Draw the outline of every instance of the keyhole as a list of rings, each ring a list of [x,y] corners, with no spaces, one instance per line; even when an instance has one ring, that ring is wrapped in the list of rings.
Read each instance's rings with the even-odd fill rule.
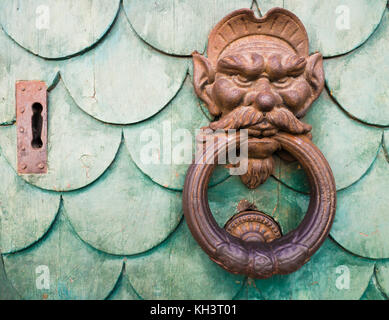
[[[31,119],[32,133],[32,137],[31,146],[36,149],[42,148],[43,144],[41,137],[43,119],[41,114],[43,109],[42,105],[39,103],[33,103],[32,108],[33,114]]]

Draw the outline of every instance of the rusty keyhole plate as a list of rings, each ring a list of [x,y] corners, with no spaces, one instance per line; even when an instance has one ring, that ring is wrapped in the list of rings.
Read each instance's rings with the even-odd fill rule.
[[[42,174],[47,173],[47,87],[45,83],[41,81],[33,80],[35,81],[17,81],[15,89],[16,93],[16,113],[17,135],[17,148],[18,174]]]

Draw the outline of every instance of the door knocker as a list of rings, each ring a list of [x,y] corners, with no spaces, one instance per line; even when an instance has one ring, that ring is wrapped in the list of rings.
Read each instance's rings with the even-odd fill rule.
[[[267,278],[275,274],[287,274],[297,270],[306,263],[322,244],[328,235],[334,218],[336,206],[336,189],[332,172],[325,158],[320,151],[311,141],[311,126],[299,120],[322,92],[324,85],[323,59],[320,53],[309,54],[309,43],[306,31],[300,20],[286,9],[274,8],[261,18],[256,18],[252,10],[246,9],[234,11],[219,22],[210,33],[206,56],[193,52],[193,75],[196,94],[206,105],[216,120],[209,125],[208,131],[218,132],[216,142],[210,147],[204,147],[200,155],[188,170],[183,193],[183,206],[186,220],[193,236],[210,258],[229,272],[243,274],[255,278]],[[239,133],[243,128],[247,130],[248,167],[245,173],[241,175],[242,182],[249,188],[256,188],[272,174],[274,167],[273,153],[278,152],[280,157],[292,158],[300,163],[309,179],[310,187],[310,203],[304,219],[296,229],[283,236],[274,220],[250,206],[229,220],[224,229],[218,226],[209,208],[207,192],[209,179],[217,164],[207,161],[212,158],[217,160],[231,148],[243,143]],[[249,232],[239,232],[241,222],[255,225],[267,230],[267,237],[255,232],[259,227],[254,228]],[[237,135],[231,138],[227,133],[231,129],[239,130]]]

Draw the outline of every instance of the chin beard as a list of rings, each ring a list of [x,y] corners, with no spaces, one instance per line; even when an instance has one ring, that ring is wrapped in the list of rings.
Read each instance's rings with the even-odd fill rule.
[[[275,165],[274,159],[271,155],[270,157],[262,159],[255,159],[249,158],[248,163],[247,172],[243,175],[240,176],[241,181],[250,189],[254,189],[265,182],[273,172]]]
[[[282,131],[293,134],[305,134],[311,131],[312,127],[309,125],[302,122],[288,109],[282,106],[276,107],[269,112],[265,113],[260,112],[256,108],[249,106],[242,106],[233,110],[219,120],[211,123],[209,127],[213,130],[226,130],[233,129],[237,130],[242,129],[249,129],[249,135],[257,136],[270,136],[275,134],[279,131]]]

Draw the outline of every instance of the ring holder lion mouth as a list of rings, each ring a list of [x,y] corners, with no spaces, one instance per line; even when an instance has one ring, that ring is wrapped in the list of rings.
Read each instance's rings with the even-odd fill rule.
[[[300,120],[324,89],[324,73],[321,53],[309,54],[309,43],[306,31],[302,23],[293,13],[281,8],[271,9],[263,18],[256,18],[252,10],[245,9],[234,11],[219,22],[210,33],[206,57],[194,51],[193,56],[194,70],[193,74],[195,91],[215,118],[210,124],[207,132],[214,132],[218,138],[212,145],[202,148],[202,153],[191,166],[187,173],[183,195],[184,214],[193,236],[210,258],[229,272],[243,274],[255,278],[267,278],[275,274],[287,274],[297,270],[306,263],[322,244],[328,235],[335,215],[336,199],[335,184],[331,169],[322,153],[311,141],[311,126]],[[231,148],[242,147],[243,142],[247,150],[247,170],[239,176],[247,188],[254,189],[264,183],[273,172],[275,166],[274,155],[276,153],[298,161],[308,176],[311,190],[308,211],[300,225],[294,230],[283,236],[277,223],[270,217],[256,209],[243,210],[228,221],[224,229],[218,226],[209,208],[207,197],[208,182],[218,160]],[[232,137],[228,134],[232,129],[241,134],[244,129],[248,137],[245,142],[237,135]],[[216,158],[216,164],[206,161]]]

